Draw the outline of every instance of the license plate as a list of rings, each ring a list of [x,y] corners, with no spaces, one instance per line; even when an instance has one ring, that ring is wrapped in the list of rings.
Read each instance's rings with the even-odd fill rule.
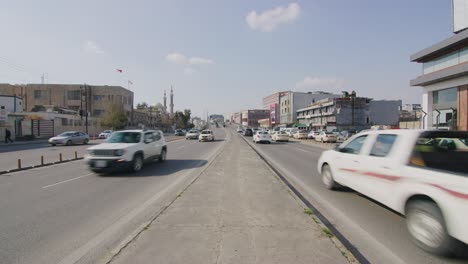
[[[107,161],[103,160],[99,160],[95,162],[95,166],[99,168],[102,168],[107,166]]]

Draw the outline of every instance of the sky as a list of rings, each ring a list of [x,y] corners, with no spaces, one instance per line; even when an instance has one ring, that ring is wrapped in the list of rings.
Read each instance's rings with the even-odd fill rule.
[[[85,83],[93,85],[120,85],[135,92],[135,104],[143,101],[152,104],[161,103],[164,90],[174,89],[175,110],[191,109],[193,115],[220,114],[228,115],[243,109],[262,108],[262,98],[277,91],[320,91],[338,92],[355,90],[358,95],[378,99],[401,99],[405,103],[421,103],[421,88],[409,86],[409,81],[422,73],[422,66],[409,60],[411,54],[453,35],[452,26],[451,1],[429,0],[398,0],[386,1],[364,0],[314,0],[300,1],[270,0],[166,0],[131,0],[70,1],[62,0],[0,0],[0,83],[40,83],[43,73],[47,83]]]

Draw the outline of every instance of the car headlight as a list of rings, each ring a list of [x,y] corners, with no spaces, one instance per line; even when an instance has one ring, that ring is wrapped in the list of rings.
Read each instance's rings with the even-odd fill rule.
[[[121,156],[126,152],[124,150],[120,149],[119,150],[115,150],[114,153],[115,156]]]

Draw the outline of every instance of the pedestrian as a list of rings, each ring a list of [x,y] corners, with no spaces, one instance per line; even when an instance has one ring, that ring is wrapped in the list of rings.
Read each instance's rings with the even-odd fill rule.
[[[12,144],[13,142],[13,140],[11,138],[11,131],[7,128],[6,127],[5,134],[5,143],[11,142]]]

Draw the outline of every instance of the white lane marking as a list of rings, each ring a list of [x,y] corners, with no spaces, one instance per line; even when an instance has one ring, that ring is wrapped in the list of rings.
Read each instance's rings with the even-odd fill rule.
[[[90,174],[83,175],[70,179],[59,182],[53,184],[47,185],[42,187],[43,189],[54,186],[64,183],[72,181],[78,179],[89,176],[94,175],[94,173],[88,173]]]
[[[302,152],[309,153],[311,152],[309,151],[298,148],[295,149],[298,150]]]

